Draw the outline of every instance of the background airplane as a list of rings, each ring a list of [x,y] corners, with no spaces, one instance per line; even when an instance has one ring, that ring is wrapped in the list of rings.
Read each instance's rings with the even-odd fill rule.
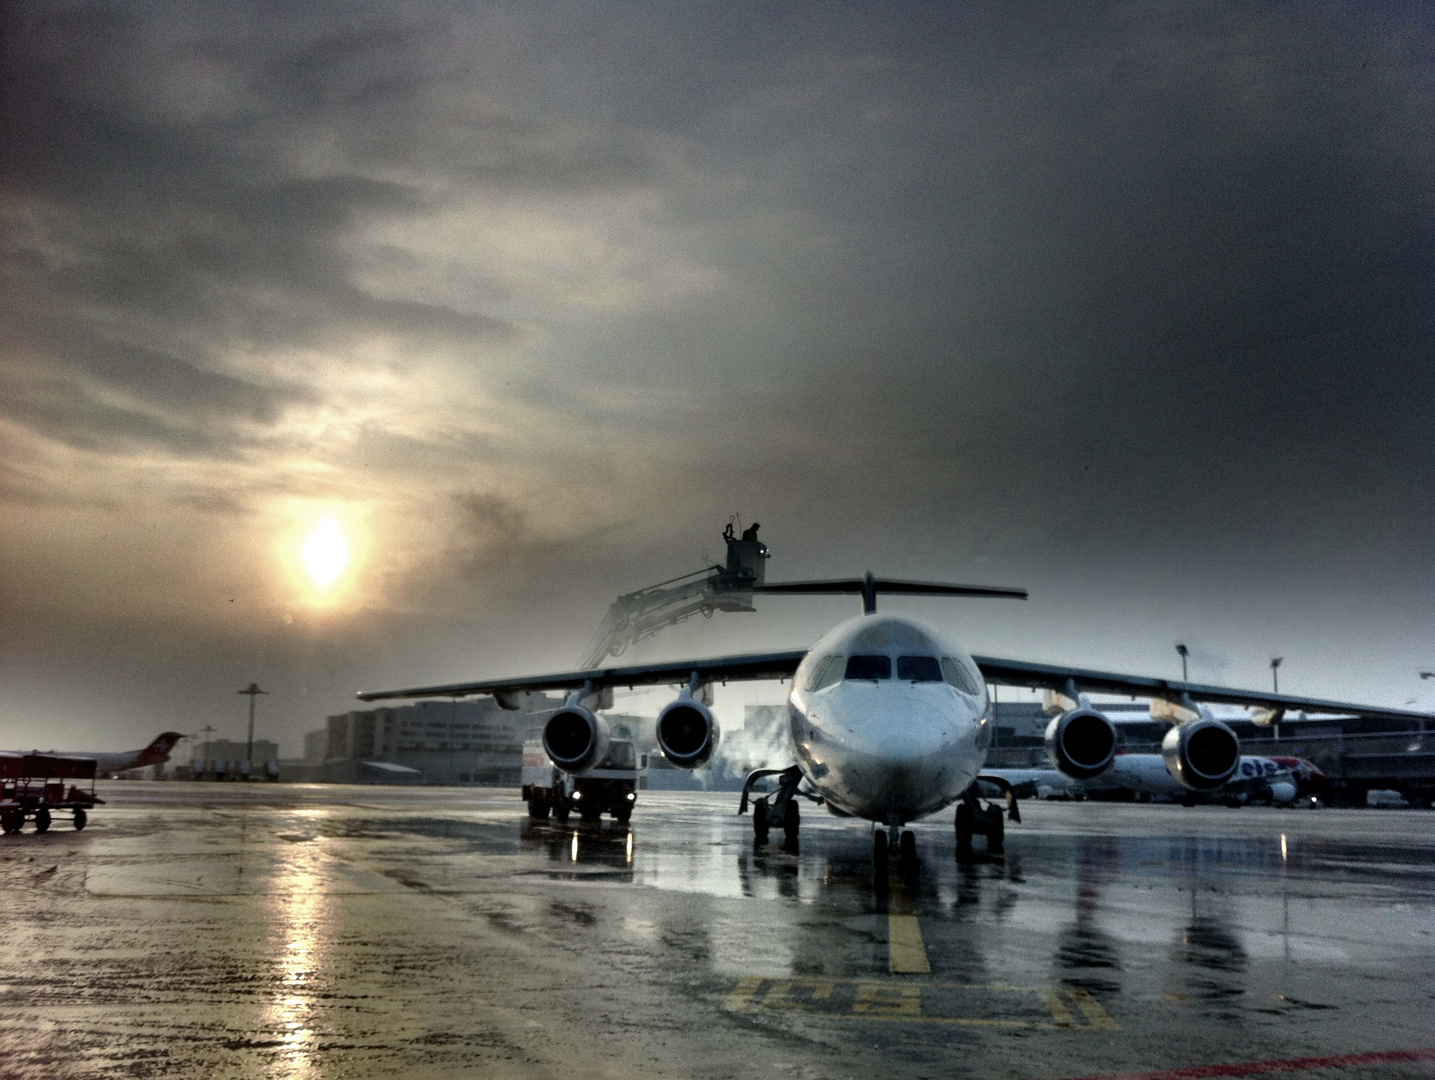
[[[50,753],[48,756],[74,759],[95,761],[98,774],[104,775],[147,766],[166,763],[173,748],[183,736],[174,732],[163,732],[143,749],[120,752],[78,752]],[[14,751],[23,755],[26,751]]]
[[[1209,792],[1199,794],[1184,786],[1170,773],[1162,754],[1118,754],[1105,772],[1087,781],[1075,781],[1056,769],[986,769],[980,774],[979,780],[990,781],[1004,791],[1009,788],[1018,797],[1126,789],[1140,794],[1162,796],[1191,805],[1200,799],[1240,803],[1269,800],[1273,805],[1289,805],[1300,795],[1319,790],[1326,777],[1313,763],[1297,757],[1269,757],[1241,756],[1236,772],[1227,783]]]
[[[1287,708],[1316,713],[1427,719],[1426,714],[968,654],[937,631],[913,619],[877,613],[877,594],[1026,598],[1023,590],[877,579],[870,572],[862,579],[750,584],[751,592],[775,594],[860,594],[864,614],[839,624],[809,649],[644,664],[359,693],[360,700],[490,694],[502,708],[517,709],[521,692],[568,690],[568,701],[545,724],[543,747],[557,768],[580,775],[604,759],[609,729],[599,710],[611,707],[613,688],[670,684],[683,688],[656,720],[656,743],[677,768],[694,769],[709,761],[721,734],[710,707],[713,682],[793,679],[788,704],[792,767],[758,770],[749,777],[739,805],[744,811],[756,781],[775,775],[778,790],[753,802],[754,837],[761,843],[775,827],[795,846],[800,823],[799,798],[824,804],[831,813],[874,821],[874,858],[882,865],[891,854],[915,862],[915,837],[902,826],[954,804],[957,849],[967,851],[975,832],[985,835],[990,853],[1003,849],[1005,820],[998,806],[979,803],[975,783],[990,744],[991,710],[987,687],[992,684],[1046,689],[1062,710],[1046,729],[1048,755],[1062,774],[1084,781],[1106,773],[1117,757],[1116,726],[1087,700],[1089,692],[1152,698],[1152,715],[1173,723],[1163,743],[1162,758],[1171,777],[1186,790],[1208,792],[1227,784],[1241,766],[1239,741],[1233,730],[1202,708],[1204,701],[1253,707],[1257,724],[1276,722]]]

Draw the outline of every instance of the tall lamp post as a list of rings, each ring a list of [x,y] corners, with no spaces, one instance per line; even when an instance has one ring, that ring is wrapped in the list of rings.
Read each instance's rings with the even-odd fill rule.
[[[256,683],[252,682],[247,687],[236,692],[241,695],[249,696],[248,717],[248,732],[246,754],[246,760],[252,770],[252,752],[254,728],[255,704],[256,696],[269,693],[259,688]]]
[[[1278,675],[1278,670],[1283,661],[1283,657],[1276,657],[1271,659],[1270,666],[1272,673],[1273,689],[1273,693],[1279,694]]]
[[[1182,643],[1177,643],[1175,648],[1180,657],[1182,666],[1182,681],[1187,683],[1188,679],[1187,666],[1189,651],[1186,645]]]

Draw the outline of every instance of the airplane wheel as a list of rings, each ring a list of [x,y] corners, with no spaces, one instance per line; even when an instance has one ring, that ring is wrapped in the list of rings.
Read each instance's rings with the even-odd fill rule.
[[[51,812],[46,808],[42,807],[36,811],[35,818],[35,826],[37,834],[47,832],[51,824]]]
[[[761,797],[754,802],[752,807],[754,838],[757,844],[767,844],[769,832],[768,811],[769,803],[767,797]]]
[[[987,850],[989,854],[1000,854],[1004,852],[1004,842],[1005,822],[1000,810],[991,810],[992,821],[987,834]]]
[[[633,807],[633,803],[629,803],[613,813],[614,819],[621,824],[628,824],[632,815]]]
[[[87,814],[84,809],[76,808],[73,813],[73,824],[76,831],[84,829],[87,823]]]
[[[907,867],[915,867],[917,860],[917,854],[915,834],[909,830],[902,832],[899,843],[899,857],[902,864]]]
[[[789,799],[785,805],[783,828],[785,840],[789,843],[795,843],[798,838],[800,823],[800,811],[795,799]]]
[[[550,808],[549,798],[535,794],[530,796],[528,804],[529,818],[537,820],[545,819],[549,816]]]
[[[8,811],[0,816],[0,829],[6,834],[12,834],[20,831],[23,825],[23,814],[13,811]]]
[[[957,804],[955,819],[955,823],[957,851],[959,855],[968,855],[971,851],[973,831],[973,819],[970,806],[964,801]]]
[[[873,858],[874,868],[880,873],[885,873],[888,861],[888,846],[886,832],[880,828],[873,831]]]

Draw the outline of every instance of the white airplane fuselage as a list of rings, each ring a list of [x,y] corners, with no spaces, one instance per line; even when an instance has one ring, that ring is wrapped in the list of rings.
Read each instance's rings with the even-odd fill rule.
[[[799,766],[809,782],[836,812],[887,824],[908,822],[934,813],[958,800],[981,771],[990,742],[990,705],[983,678],[970,656],[932,629],[909,618],[873,613],[839,624],[814,645],[797,670],[788,702],[790,732]]]

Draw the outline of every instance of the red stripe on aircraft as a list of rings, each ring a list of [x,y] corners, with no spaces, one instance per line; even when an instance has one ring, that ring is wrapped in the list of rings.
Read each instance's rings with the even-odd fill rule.
[[[1203,1080],[1207,1078],[1293,1072],[1308,1070],[1339,1068],[1367,1064],[1435,1060],[1435,1048],[1382,1051],[1364,1053],[1209,1065],[1074,1078],[1067,1080]]]

